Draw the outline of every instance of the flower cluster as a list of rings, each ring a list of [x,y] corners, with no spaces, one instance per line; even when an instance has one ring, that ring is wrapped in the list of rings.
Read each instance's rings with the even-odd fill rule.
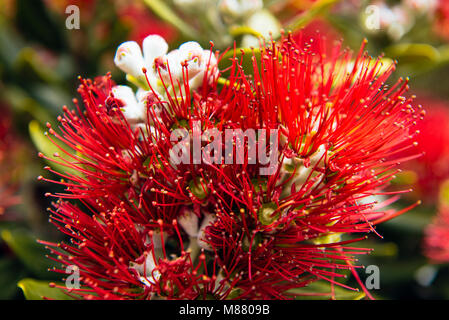
[[[318,280],[328,281],[331,285],[347,287],[341,280],[351,273],[358,279],[355,255],[370,252],[350,245],[376,230],[374,226],[406,211],[382,210],[385,204],[366,200],[381,194],[398,170],[397,165],[411,157],[400,157],[402,151],[415,148],[415,124],[423,117],[420,108],[412,105],[412,99],[404,96],[408,88],[408,79],[401,79],[390,87],[386,83],[395,67],[368,56],[362,47],[356,56],[336,45],[328,55],[323,42],[312,50],[308,41],[295,42],[289,34],[277,42],[264,43],[248,57],[237,49],[221,55],[190,41],[171,53],[162,37],[150,36],[143,41],[143,56],[137,43],[125,43],[118,48],[115,62],[139,88],[136,99],[131,88],[116,86],[108,75],[92,80],[81,79],[79,90],[83,102],[74,99],[75,110],[65,107],[58,130],[48,124],[50,140],[67,145],[54,155],[41,156],[75,170],[78,174],[60,172],[61,181],[52,181],[66,187],[51,211],[51,221],[70,238],[70,243],[46,243],[62,267],[57,272],[65,273],[64,266],[75,265],[80,272],[81,288],[67,291],[72,296],[97,299],[290,299],[301,293],[295,290]],[[233,145],[243,146],[243,153],[231,153],[231,163],[203,161],[196,163],[172,162],[173,148],[178,142],[170,133],[181,128],[190,133],[181,152],[194,152],[195,137],[211,129],[223,134],[228,128],[244,132],[270,130],[277,132],[275,143],[266,146],[261,139],[233,140]],[[277,155],[268,176],[260,173],[266,164],[251,161],[249,149],[253,142],[265,156]],[[201,152],[213,158],[215,153],[224,149],[224,142],[206,138],[199,141]],[[228,64],[228,68],[217,70],[218,60]]]
[[[189,90],[194,90],[200,87],[206,78],[212,80],[218,75],[217,60],[210,50],[204,50],[198,43],[193,41],[182,44],[179,48],[168,53],[168,45],[164,39],[157,35],[150,35],[143,40],[143,54],[138,44],[133,41],[124,42],[118,49],[114,60],[117,66],[125,72],[129,80],[134,82],[139,88],[135,96],[130,86],[116,86],[112,88],[113,93],[116,98],[123,102],[123,111],[127,120],[133,122],[143,122],[146,118],[146,104],[161,101],[170,95],[175,97],[181,93],[179,90],[185,90],[184,83],[188,84]]]

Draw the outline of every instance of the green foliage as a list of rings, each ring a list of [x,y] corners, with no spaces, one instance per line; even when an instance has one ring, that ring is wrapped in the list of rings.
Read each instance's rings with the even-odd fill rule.
[[[24,269],[21,263],[18,259],[11,257],[2,257],[0,260],[0,300],[14,299],[18,297],[18,293],[17,282],[21,279],[28,275]]]
[[[29,125],[29,130],[30,136],[37,149],[45,155],[49,157],[52,157],[57,161],[61,161],[62,158],[68,161],[73,161],[67,154],[62,151],[59,147],[70,150],[67,146],[62,146],[61,142],[57,142],[57,139],[53,139],[57,145],[54,144],[45,133],[37,121],[31,121]],[[50,166],[56,169],[60,172],[63,172],[75,175],[79,175],[79,172],[75,170],[61,165],[55,162],[47,161]],[[57,153],[58,157],[53,156]]]
[[[22,289],[24,295],[27,300],[42,300],[46,299],[59,300],[74,300],[66,294],[65,294],[63,290],[57,287],[51,287],[49,282],[36,280],[34,279],[27,278],[22,280],[17,284],[20,289]]]
[[[322,280],[313,282],[307,286],[302,288],[295,289],[290,291],[293,294],[297,295],[296,299],[299,300],[305,299],[310,300],[327,300],[331,299],[342,300],[359,300],[365,298],[365,293],[361,292],[358,290],[351,290],[337,285],[333,285],[329,282]],[[310,293],[313,292],[313,294]]]
[[[228,50],[222,57],[218,64],[219,69],[223,71],[231,67],[235,58],[238,61],[245,73],[249,75],[254,73],[253,64],[254,59],[256,59],[256,63],[259,64],[261,59],[261,50],[258,48],[236,48],[235,50],[233,49]],[[230,70],[228,70],[223,73],[222,77],[226,77],[230,75]]]
[[[48,270],[53,264],[50,259],[46,258],[47,251],[43,245],[37,243],[36,239],[28,232],[22,229],[3,229],[0,234],[1,238],[15,255],[33,275],[43,278],[49,278],[55,275],[48,271]]]
[[[183,21],[164,1],[158,0],[144,0],[147,6],[158,16],[175,27],[186,37],[192,39],[197,39],[198,35],[196,31],[188,24]]]

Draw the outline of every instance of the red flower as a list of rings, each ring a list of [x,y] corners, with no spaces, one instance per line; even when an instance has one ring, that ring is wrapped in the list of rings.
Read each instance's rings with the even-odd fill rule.
[[[341,35],[330,23],[323,19],[313,19],[301,32],[295,33],[293,36],[296,43],[303,45],[308,45],[314,52],[318,53],[322,52],[323,48],[318,47],[323,45],[323,38],[325,39],[326,45],[324,46],[327,50],[326,54],[332,54],[332,50],[334,43],[341,41],[342,37]]]
[[[205,75],[202,87],[190,92],[187,62],[183,62],[183,83],[165,82],[165,98],[153,92],[147,96],[147,120],[141,125],[129,125],[120,109],[124,102],[111,95],[112,82],[106,76],[95,81],[81,80],[80,92],[84,109],[76,102],[76,111],[66,110],[58,133],[49,126],[49,133],[72,148],[64,153],[73,160],[67,162],[62,156],[54,160],[78,171],[79,175],[60,173],[67,192],[56,196],[67,199],[78,199],[79,206],[59,199],[50,218],[71,240],[71,244],[48,244],[62,265],[77,265],[84,287],[70,293],[84,298],[119,299],[162,297],[172,299],[197,298],[286,299],[295,297],[294,289],[307,286],[311,282],[323,279],[340,286],[345,270],[350,270],[357,279],[355,254],[368,253],[368,249],[352,248],[349,244],[364,238],[376,225],[405,211],[384,210],[365,198],[381,193],[397,171],[397,163],[405,160],[398,155],[405,140],[409,142],[405,149],[413,148],[414,131],[412,127],[420,118],[419,112],[403,94],[408,88],[407,80],[401,80],[390,88],[384,85],[395,66],[383,68],[380,61],[372,59],[361,50],[353,61],[350,53],[335,47],[331,55],[318,54],[306,45],[298,45],[290,38],[285,38],[278,44],[273,43],[261,48],[261,59],[252,59],[254,70],[243,69],[235,56],[225,85],[220,89],[214,72]],[[244,143],[244,160],[232,155],[232,163],[202,161],[198,163],[173,162],[173,147],[179,143],[170,139],[174,129],[185,129],[191,136],[185,150],[195,153],[194,141],[199,133],[215,129],[223,136],[227,129],[278,130],[274,142],[264,149],[263,131],[258,131],[256,143],[259,162],[252,162],[250,148],[254,147],[250,141]],[[268,164],[272,170],[265,176],[260,169],[269,169],[260,159],[268,154],[275,155]],[[213,139],[218,145],[211,157],[225,149],[225,140]],[[162,62],[155,66],[157,75],[171,70]],[[211,150],[203,143],[200,147],[204,157]],[[360,236],[353,238],[346,236],[354,233]]]
[[[44,0],[44,4],[46,5],[48,9],[55,11],[58,14],[66,16],[66,12],[67,8],[71,5],[75,5],[79,8],[80,12],[80,16],[83,21],[87,21],[91,19],[95,8],[95,1],[91,0],[80,0],[76,1],[62,0]]]
[[[415,191],[414,196],[432,202],[438,199],[440,187],[443,181],[449,178],[449,107],[447,102],[433,98],[418,98],[415,103],[423,105],[426,109],[426,115],[423,120],[415,127],[420,133],[416,138],[417,146],[416,151],[422,154],[422,156],[409,162],[404,169],[411,170],[416,176],[416,180],[413,186]],[[413,154],[410,152],[405,152],[404,156]]]
[[[171,25],[159,20],[146,8],[144,4],[137,1],[132,1],[123,5],[117,4],[118,8],[117,9],[118,16],[121,22],[128,26],[130,30],[129,39],[140,43],[148,34],[157,34],[163,37],[169,41],[175,38],[176,34],[176,30]]]
[[[441,36],[446,39],[449,39],[449,2],[445,0],[439,0],[435,14],[435,23],[434,28],[435,32]]]
[[[447,206],[443,206],[440,210],[432,223],[425,229],[424,243],[424,253],[429,259],[435,263],[445,263],[449,262],[449,209]]]
[[[16,194],[15,196],[16,189],[15,182],[11,181],[14,174],[17,170],[17,155],[20,145],[19,141],[13,134],[11,126],[12,118],[6,106],[0,103],[0,111],[2,115],[0,119],[0,217],[2,217],[7,208],[19,203],[20,199]]]

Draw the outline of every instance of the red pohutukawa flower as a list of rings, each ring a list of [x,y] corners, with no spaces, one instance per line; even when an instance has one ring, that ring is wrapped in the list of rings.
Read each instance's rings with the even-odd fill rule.
[[[423,244],[424,253],[432,262],[437,263],[445,263],[449,262],[449,209],[447,205],[443,205],[434,220],[425,230],[425,234]]]
[[[136,43],[125,43],[117,51],[116,62],[140,88],[136,97],[130,96],[130,88],[114,85],[107,75],[93,81],[81,79],[79,90],[83,105],[75,100],[76,110],[65,108],[58,130],[49,129],[50,138],[64,143],[68,147],[50,159],[75,170],[80,174],[58,173],[67,193],[53,195],[60,198],[51,211],[51,221],[71,239],[70,244],[44,242],[63,266],[75,265],[80,272],[81,288],[69,290],[68,294],[78,297],[97,299],[144,299],[157,298],[180,299],[290,299],[299,294],[296,290],[318,280],[325,280],[336,286],[348,287],[340,281],[350,272],[358,279],[355,255],[370,252],[350,245],[375,231],[374,226],[405,212],[382,209],[387,203],[373,203],[370,196],[386,194],[383,190],[394,177],[399,163],[409,159],[399,156],[404,150],[414,148],[415,125],[422,115],[403,94],[408,90],[408,80],[401,80],[390,86],[385,84],[395,67],[382,65],[382,59],[373,59],[364,52],[364,44],[356,57],[336,45],[329,56],[318,52],[302,41],[295,43],[290,36],[265,45],[248,60],[235,51],[228,69],[217,71],[217,58],[224,65],[227,59],[204,50],[190,42],[167,54],[167,45],[158,37],[151,36],[143,44],[145,59]],[[64,267],[55,271],[65,273]]]
[[[441,186],[449,176],[449,105],[446,101],[428,97],[423,92],[419,98],[415,100],[415,104],[420,104],[426,106],[426,118],[415,127],[420,133],[416,140],[418,144],[417,151],[423,155],[403,166],[405,170],[402,175],[404,183],[412,183],[414,193],[409,195],[414,198],[420,198],[426,203],[430,204],[438,201]],[[410,151],[403,154],[413,155]]]
[[[6,106],[0,103],[0,111],[3,115],[0,119],[0,219],[4,216],[6,209],[19,203],[20,201],[19,197],[15,194],[17,190],[16,182],[12,179],[20,166],[17,165],[17,160],[21,145],[17,138],[14,134],[12,128],[12,118]]]
[[[144,4],[138,1],[130,1],[132,2],[114,3],[117,8],[118,19],[130,30],[129,38],[138,41],[142,40],[150,33],[159,34],[166,39],[174,39],[176,36],[176,31],[170,24],[157,20],[157,18],[151,14],[150,10],[147,9]]]
[[[449,37],[448,29],[449,23],[449,4],[447,1],[443,0],[438,0],[437,6],[436,7],[435,18],[434,29],[436,33],[447,40]]]

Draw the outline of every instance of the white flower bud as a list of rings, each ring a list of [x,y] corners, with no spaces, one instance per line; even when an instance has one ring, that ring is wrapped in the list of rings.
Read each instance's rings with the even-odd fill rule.
[[[263,8],[263,0],[220,0],[219,7],[221,13],[229,17],[234,18],[244,18],[249,16],[253,13]]]
[[[248,19],[247,24],[250,28],[258,32],[263,38],[270,40],[270,32],[274,38],[278,37],[280,34],[281,26],[279,22],[269,11],[264,9],[256,12]],[[259,40],[255,37],[251,35],[245,35],[242,40],[242,47],[259,47]]]
[[[198,237],[197,239],[198,245],[202,248],[206,250],[211,251],[213,250],[211,246],[205,241],[206,234],[205,233],[206,228],[211,225],[216,221],[216,215],[212,214],[205,214],[205,216],[202,221],[200,229],[198,233]]]
[[[387,31],[388,35],[394,40],[398,40],[404,36],[412,27],[415,21],[414,17],[409,11],[404,9],[403,7],[398,5],[392,8],[392,11],[395,17],[395,21],[391,24]]]
[[[197,56],[201,55],[203,51],[203,49],[200,45],[200,44],[194,41],[190,41],[183,43],[179,48],[179,53],[183,60],[190,60]]]
[[[192,210],[184,209],[183,213],[181,215],[178,219],[178,222],[186,233],[191,237],[197,237],[198,235],[198,227],[199,229],[198,223],[199,221],[197,216]]]
[[[203,84],[204,77],[208,69],[208,76],[215,76],[218,70],[217,67],[217,61],[215,55],[208,50],[204,50],[198,43],[191,41],[192,42],[187,42],[180,46],[179,51],[182,61],[187,61],[187,67],[189,79],[189,85],[191,89],[195,89],[199,87]]]
[[[378,10],[380,27],[382,29],[386,29],[397,20],[396,19],[394,12],[385,3],[381,3],[376,5]]]
[[[136,42],[132,41],[128,41],[121,44],[118,48],[115,55],[114,62],[121,70],[130,75],[136,78],[143,77],[144,75],[141,69],[145,67],[145,63],[140,47]]]
[[[152,240],[154,249],[157,250],[162,248],[162,246],[165,246],[165,242],[167,238],[168,234],[165,232],[164,231],[162,235],[164,240],[164,243],[162,243],[161,235],[160,231],[154,231],[153,234]]]
[[[115,98],[119,100],[123,103],[122,111],[126,119],[131,123],[136,123],[144,121],[146,117],[146,111],[145,104],[138,102],[134,93],[131,88],[127,86],[120,85],[112,87],[112,92]]]
[[[160,68],[161,79],[168,85],[171,85],[173,80],[173,85],[176,86],[178,81],[183,86],[183,65],[186,63],[189,82],[189,86],[191,90],[196,89],[202,85],[207,70],[207,77],[217,76],[218,72],[216,56],[208,50],[204,50],[197,42],[191,41],[183,44],[177,49],[170,52],[164,57],[163,65]]]
[[[129,268],[135,270],[138,274],[141,282],[148,286],[155,285],[157,280],[160,278],[160,272],[157,270],[155,270],[156,266],[156,262],[154,260],[153,255],[150,251],[150,253],[146,253],[145,261],[141,263],[131,262],[129,264]]]
[[[158,64],[159,72],[155,71],[159,78],[159,73],[162,81],[167,85],[171,85],[171,79],[176,85],[176,79],[182,79],[182,57],[178,49],[171,51],[166,55],[159,60]]]
[[[156,58],[161,57],[167,54],[168,50],[168,45],[164,38],[158,35],[148,35],[143,41],[142,46],[145,64],[148,66],[148,71],[151,72],[154,68],[154,62]]]
[[[182,44],[179,48],[168,53],[168,45],[164,39],[157,35],[148,35],[142,43],[144,55],[142,55],[140,48],[136,42],[130,41],[124,43],[119,46],[114,60],[117,66],[129,75],[136,79],[129,79],[142,88],[148,82],[152,90],[148,90],[146,94],[138,92],[137,102],[130,97],[129,90],[124,93],[122,89],[118,89],[118,94],[126,106],[124,112],[128,120],[137,122],[146,119],[146,105],[148,101],[158,103],[162,109],[161,100],[167,100],[166,93],[179,96],[182,91],[185,90],[185,80],[187,75],[191,91],[196,89],[202,85],[206,74],[208,78],[212,79],[219,74],[216,57],[209,50],[205,50],[196,42],[192,41]],[[146,79],[142,70],[144,67],[147,71],[147,78]]]

